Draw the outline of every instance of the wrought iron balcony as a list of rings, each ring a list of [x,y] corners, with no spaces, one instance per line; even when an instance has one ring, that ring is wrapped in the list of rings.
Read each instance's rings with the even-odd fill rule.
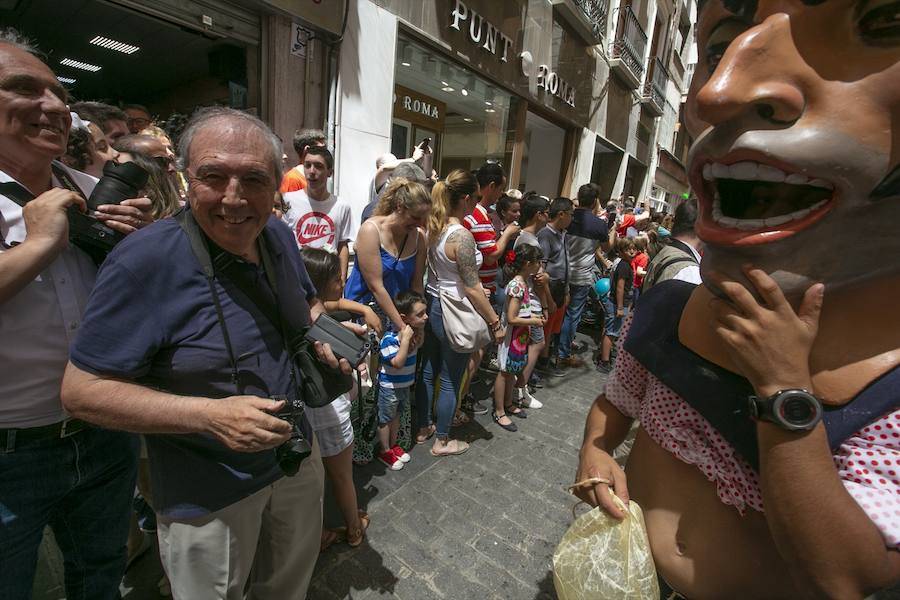
[[[551,0],[554,10],[559,11],[566,21],[578,32],[588,45],[601,44],[606,36],[606,32],[609,0]]]
[[[579,7],[587,20],[590,24],[595,36],[598,41],[602,41],[606,36],[609,0],[573,0],[575,4]]]
[[[651,61],[648,76],[645,82],[642,97],[642,101],[648,109],[651,112],[656,116],[662,116],[666,101],[666,88],[670,77],[660,57],[658,56]]]
[[[643,58],[647,42],[647,35],[630,6],[625,6],[619,9],[618,21],[615,38],[611,45],[610,58],[610,66],[630,88],[635,89],[639,86],[644,74]]]

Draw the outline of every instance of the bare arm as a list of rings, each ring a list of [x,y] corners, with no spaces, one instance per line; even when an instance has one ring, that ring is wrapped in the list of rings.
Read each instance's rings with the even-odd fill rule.
[[[382,325],[381,320],[370,307],[354,301],[344,298],[334,301],[328,301],[324,302],[324,307],[327,312],[340,311],[345,311],[363,317],[367,326],[373,330],[380,336],[382,332]]]
[[[426,265],[427,253],[427,238],[421,230],[417,230],[417,246],[416,263],[412,281],[411,280],[410,289],[424,295],[424,277]]]
[[[397,353],[391,360],[391,366],[398,369],[402,368],[405,364],[409,354],[410,347],[414,334],[412,329],[409,325],[405,325],[398,336],[399,340],[399,348]]]
[[[756,427],[760,459],[760,485],[766,510],[766,519],[779,553],[785,560],[799,588],[814,598],[861,598],[878,589],[892,585],[900,578],[900,552],[886,548],[883,537],[869,517],[847,491],[836,470],[824,426],[821,422],[809,432],[789,432],[772,423],[760,421]],[[819,317],[823,301],[824,286],[817,284],[808,289],[797,312],[787,301],[776,283],[761,270],[745,269],[745,273],[763,302],[758,302],[745,287],[737,283],[717,280],[717,286],[729,298],[711,300],[715,329],[740,372],[752,383],[757,396],[767,397],[782,389],[796,388],[813,389],[809,368],[809,354],[818,332]]]
[[[510,225],[506,227],[497,240],[495,244],[495,250],[492,252],[483,254],[483,259],[485,263],[491,265],[496,263],[506,250],[510,240],[521,230],[517,225],[510,224]]]
[[[449,236],[447,244],[448,257],[455,261],[464,287],[466,296],[476,310],[489,325],[496,323],[498,318],[487,297],[479,278],[478,266],[476,260],[476,245],[474,239],[469,231],[465,229],[459,229]],[[450,256],[450,251],[454,251],[455,256]]]
[[[625,279],[619,279],[616,284],[616,292],[615,297],[616,303],[615,303],[617,311],[624,309],[624,297]]]
[[[576,476],[576,482],[595,477],[600,477],[610,482],[616,494],[627,504],[629,499],[625,474],[612,457],[612,453],[625,439],[633,421],[623,414],[607,400],[604,394],[600,394],[591,406],[585,425],[583,442],[579,455],[579,464]],[[586,485],[576,490],[577,496],[592,506],[602,505],[607,512],[619,518],[625,517],[610,499],[605,482],[594,485]]]
[[[20,292],[65,249],[68,242],[68,220],[66,211],[69,206],[76,205],[86,210],[85,200],[78,194],[64,189],[54,188],[32,200],[23,208],[23,213],[27,234],[22,243],[12,248],[0,253],[0,306]]]
[[[277,446],[287,440],[290,434],[290,425],[268,413],[282,409],[285,401],[274,401],[253,396],[234,396],[220,399],[180,396],[152,389],[130,382],[93,375],[69,363],[64,376],[61,393],[63,405],[69,414],[102,427],[141,433],[210,433],[228,447],[236,451],[256,452]]]
[[[338,243],[338,254],[340,266],[342,286],[346,283],[349,266],[349,244],[346,240]]]
[[[543,319],[539,317],[533,317],[523,318],[519,317],[519,313],[522,303],[522,299],[517,297],[509,297],[506,308],[507,325],[520,326],[537,326],[539,327],[544,325]]]
[[[356,252],[357,266],[361,271],[362,276],[377,303],[393,324],[397,331],[403,330],[404,323],[384,285],[382,275],[382,266],[380,250],[380,243],[376,226],[368,221],[360,227],[356,244]]]

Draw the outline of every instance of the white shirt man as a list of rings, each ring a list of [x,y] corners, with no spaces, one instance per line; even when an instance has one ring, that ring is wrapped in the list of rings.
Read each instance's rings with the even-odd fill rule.
[[[350,206],[327,191],[327,182],[333,173],[334,160],[330,151],[323,147],[309,147],[304,160],[304,169],[307,181],[307,189],[284,194],[284,200],[290,205],[290,209],[284,214],[284,219],[292,229],[299,247],[324,248],[337,254],[340,258],[342,281],[346,281],[349,259],[349,248],[348,244],[351,239],[352,217]]]

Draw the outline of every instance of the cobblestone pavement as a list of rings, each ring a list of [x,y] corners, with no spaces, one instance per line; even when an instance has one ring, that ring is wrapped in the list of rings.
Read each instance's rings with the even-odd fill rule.
[[[447,599],[555,599],[551,572],[552,552],[571,521],[574,497],[564,491],[574,475],[586,412],[601,385],[601,377],[589,362],[586,368],[568,370],[566,377],[545,379],[546,385],[535,394],[545,405],[543,409],[529,410],[527,420],[514,419],[520,430],[511,434],[493,423],[488,413],[453,432],[473,445],[461,456],[436,458],[428,452],[429,445],[418,446],[411,452],[412,460],[402,471],[392,472],[379,463],[355,470],[361,505],[372,517],[366,544],[355,550],[338,545],[320,556],[309,595],[310,600],[393,598],[406,600]],[[339,518],[333,510],[326,512],[326,525],[339,525]],[[476,397],[486,397],[487,389],[483,384],[475,386]]]

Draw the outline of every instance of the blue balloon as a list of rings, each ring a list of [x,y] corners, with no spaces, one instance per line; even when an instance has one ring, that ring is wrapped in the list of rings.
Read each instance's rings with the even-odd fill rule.
[[[609,278],[601,278],[596,281],[594,285],[594,289],[598,296],[602,297],[606,295],[610,292],[611,287]]]

